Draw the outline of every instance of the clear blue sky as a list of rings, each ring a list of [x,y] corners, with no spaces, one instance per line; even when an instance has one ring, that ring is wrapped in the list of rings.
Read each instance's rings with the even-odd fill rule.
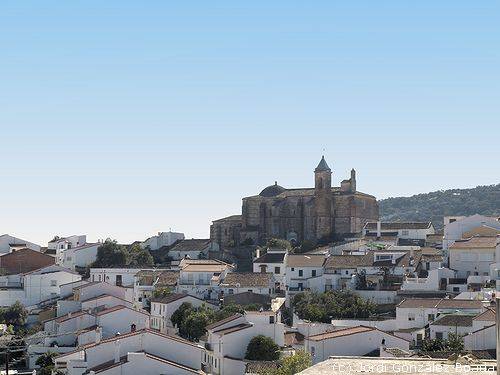
[[[12,1],[0,3],[0,231],[44,243],[54,235],[88,234],[90,240],[109,237],[125,242],[142,239],[160,230],[184,231],[188,237],[207,237],[211,220],[241,211],[241,196],[253,195],[276,180],[284,187],[305,187],[313,185],[313,171],[323,152],[334,172],[334,184],[347,177],[352,166],[358,171],[358,189],[382,198],[455,187],[500,183],[500,3],[496,1],[263,1],[104,1]]]

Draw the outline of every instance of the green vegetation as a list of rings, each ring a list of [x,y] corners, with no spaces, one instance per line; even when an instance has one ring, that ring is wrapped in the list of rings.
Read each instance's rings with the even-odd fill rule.
[[[295,313],[302,319],[312,321],[330,323],[331,319],[356,318],[367,318],[375,312],[376,308],[375,304],[349,291],[330,291],[323,293],[303,292],[296,295],[293,299],[292,303]]]
[[[497,185],[481,186],[469,189],[456,189],[420,194],[409,197],[400,197],[384,199],[379,201],[380,212],[381,220],[388,221],[426,221],[431,220],[437,229],[441,229],[443,225],[443,216],[473,215],[478,214],[500,216],[500,184]]]
[[[28,314],[28,312],[22,304],[18,300],[14,304],[7,308],[0,309],[0,322],[12,326],[16,330],[17,330],[25,325]]]
[[[43,354],[37,359],[35,363],[41,368],[37,370],[37,375],[51,375],[53,374],[58,375],[63,373],[59,371],[53,372],[55,366],[54,359],[58,354],[59,353],[52,352],[48,352]]]
[[[441,351],[452,352],[460,353],[464,348],[464,344],[463,337],[459,335],[454,333],[450,333],[447,340],[440,339],[424,340],[422,346],[422,351],[427,352],[437,352]]]
[[[149,267],[153,265],[153,258],[148,250],[141,248],[138,244],[134,244],[129,247],[118,244],[116,240],[107,239],[98,249],[96,261],[93,263],[92,267],[121,267],[125,266],[144,267]]]
[[[274,361],[279,359],[280,355],[280,347],[270,338],[266,336],[262,335],[257,336],[253,337],[247,347],[245,359],[251,360],[270,361]]]
[[[206,332],[206,326],[212,323],[226,318],[237,313],[244,313],[243,307],[233,304],[225,306],[217,312],[205,305],[205,304],[199,307],[193,307],[192,303],[185,302],[172,314],[171,321],[179,330],[179,335],[182,337],[192,341],[198,341]]]
[[[160,287],[155,289],[154,289],[152,294],[153,298],[162,298],[166,297],[172,293],[172,291],[167,287]]]
[[[289,241],[282,239],[276,238],[272,238],[268,240],[266,244],[266,248],[273,248],[286,249],[290,250],[292,249],[292,245]]]

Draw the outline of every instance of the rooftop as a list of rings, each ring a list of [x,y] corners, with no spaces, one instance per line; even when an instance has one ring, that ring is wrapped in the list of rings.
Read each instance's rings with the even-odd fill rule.
[[[474,316],[472,315],[450,314],[441,317],[432,323],[430,325],[440,326],[467,327],[471,327],[473,320]]]
[[[481,309],[482,305],[482,302],[477,300],[450,299],[428,298],[409,298],[402,301],[396,306],[399,308],[427,308],[464,309]]]
[[[313,254],[307,255],[291,254],[293,255],[288,255],[287,260],[287,267],[322,267],[325,260],[325,256],[321,254],[317,255]]]
[[[368,332],[375,330],[375,328],[363,326],[359,326],[355,327],[351,327],[345,328],[323,333],[310,336],[305,339],[315,341],[320,341],[356,334]]]
[[[458,240],[448,248],[452,250],[454,249],[489,248],[494,249],[498,242],[498,236],[490,236],[488,237],[472,237],[468,239]]]
[[[221,284],[221,286],[247,287],[255,287],[268,288],[272,282],[273,274],[271,273],[265,273],[243,272],[239,273],[235,272],[230,272],[232,273],[228,273]]]
[[[187,252],[194,251],[201,251],[205,249],[206,247],[210,245],[211,241],[210,239],[185,239],[176,243],[170,250],[171,251]]]
[[[237,313],[235,314],[230,316],[226,318],[208,325],[206,326],[206,330],[210,330],[218,327],[235,320],[244,316],[241,314]]]
[[[280,253],[269,252],[264,254],[258,258],[254,260],[254,263],[283,263],[286,254],[284,252]]]

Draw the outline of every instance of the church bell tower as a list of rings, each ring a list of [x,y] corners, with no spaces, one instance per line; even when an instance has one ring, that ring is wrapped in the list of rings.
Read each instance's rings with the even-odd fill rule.
[[[315,200],[315,213],[316,239],[318,240],[325,237],[329,237],[333,233],[332,210],[332,191],[331,189],[332,185],[331,181],[332,173],[323,155],[318,165],[314,171],[315,177],[315,194],[314,192]]]

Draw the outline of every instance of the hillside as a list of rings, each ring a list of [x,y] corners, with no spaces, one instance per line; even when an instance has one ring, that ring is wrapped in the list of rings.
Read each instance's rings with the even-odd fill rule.
[[[477,213],[487,215],[496,215],[500,216],[500,184],[487,186],[480,186],[470,189],[456,189],[420,194],[409,197],[398,197],[379,200],[381,221],[422,221],[431,220],[437,229],[441,229],[443,225],[443,216],[466,215],[472,215]]]

